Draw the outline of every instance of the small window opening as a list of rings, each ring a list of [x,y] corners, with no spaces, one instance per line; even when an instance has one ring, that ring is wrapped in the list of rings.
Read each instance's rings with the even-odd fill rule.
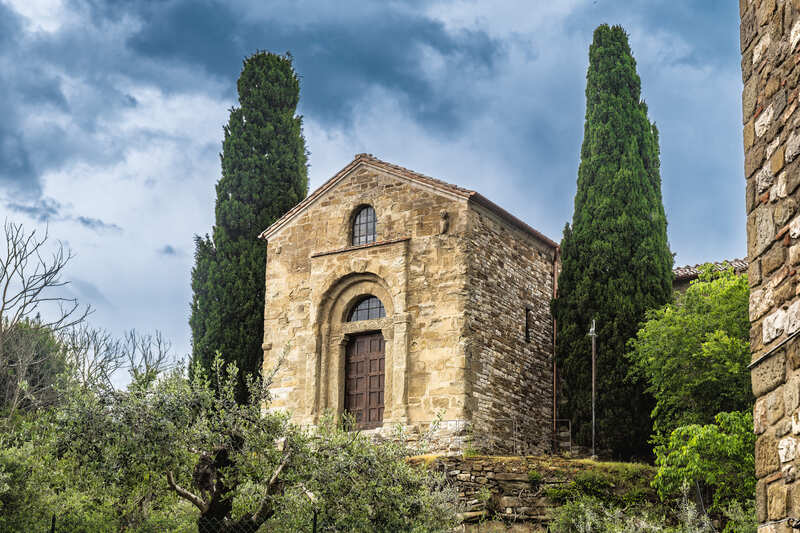
[[[384,307],[381,301],[376,296],[367,296],[358,303],[352,310],[348,319],[349,322],[382,318],[386,316]]]
[[[374,209],[370,206],[364,206],[357,214],[353,222],[352,235],[352,245],[356,246],[375,242],[376,238],[376,214]]]

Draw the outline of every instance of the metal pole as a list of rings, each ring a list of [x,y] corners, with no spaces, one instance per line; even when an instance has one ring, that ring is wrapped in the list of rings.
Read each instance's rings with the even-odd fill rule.
[[[597,459],[595,444],[596,440],[596,358],[596,337],[595,320],[593,319],[589,334],[592,340],[592,458]]]

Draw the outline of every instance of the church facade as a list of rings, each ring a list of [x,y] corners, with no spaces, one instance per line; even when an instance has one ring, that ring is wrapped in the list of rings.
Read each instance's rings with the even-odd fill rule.
[[[476,449],[525,454],[551,450],[554,422],[554,328],[549,306],[554,295],[558,266],[558,245],[477,193],[411,171],[361,153],[352,162],[260,235],[267,243],[264,349],[264,372],[269,372],[281,361],[272,383],[272,408],[290,411],[293,421],[305,425],[315,425],[327,412],[337,416],[347,413],[359,429],[383,434],[402,424],[410,436],[428,432],[434,422],[433,446],[440,450]]]

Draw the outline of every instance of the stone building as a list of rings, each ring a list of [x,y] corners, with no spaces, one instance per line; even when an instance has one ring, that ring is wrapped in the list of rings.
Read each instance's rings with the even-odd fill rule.
[[[749,261],[751,340],[752,361],[750,365],[753,392],[757,399],[754,408],[754,430],[757,436],[755,451],[756,507],[761,533],[789,532],[789,518],[800,518],[800,483],[797,479],[797,470],[800,465],[800,319],[800,215],[797,208],[800,200],[800,113],[798,109],[798,83],[800,73],[800,0],[740,0],[742,68],[744,88],[742,97],[744,136],[748,253]]]
[[[325,413],[350,413],[359,428],[380,433],[401,425],[412,435],[427,431],[432,421],[441,419],[434,437],[438,449],[476,448],[521,453],[547,452],[551,447],[554,399],[553,376],[554,331],[549,306],[553,297],[558,263],[558,245],[476,192],[454,186],[360,153],[353,161],[260,235],[267,243],[264,351],[264,369],[269,372],[284,355],[272,386],[273,408],[288,410],[297,424],[316,424]]]

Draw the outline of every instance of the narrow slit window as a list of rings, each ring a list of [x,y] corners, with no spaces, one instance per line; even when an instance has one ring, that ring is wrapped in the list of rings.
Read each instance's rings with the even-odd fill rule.
[[[368,296],[361,300],[352,310],[348,319],[349,322],[382,318],[386,316],[385,309],[381,301],[376,296]]]
[[[370,206],[365,206],[359,210],[353,222],[352,235],[352,245],[356,246],[371,243],[376,241],[376,226],[377,226],[375,210]]]

